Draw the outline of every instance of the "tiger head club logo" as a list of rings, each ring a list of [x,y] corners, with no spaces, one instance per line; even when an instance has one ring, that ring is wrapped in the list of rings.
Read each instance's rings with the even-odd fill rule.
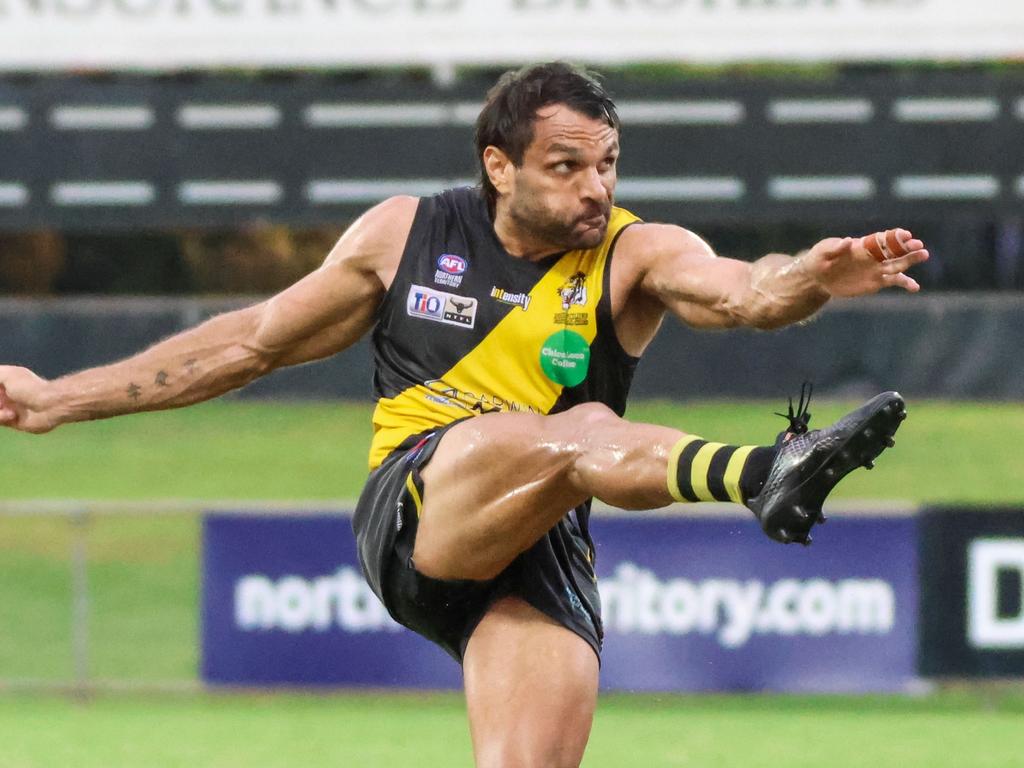
[[[589,313],[585,311],[577,312],[570,311],[573,306],[586,306],[588,299],[586,281],[586,274],[579,270],[570,279],[556,290],[561,300],[562,311],[554,315],[554,323],[562,325],[575,325],[580,326],[589,324]]]
[[[577,272],[564,284],[556,290],[561,298],[563,311],[568,311],[573,305],[584,306],[587,302],[586,275],[584,272]]]

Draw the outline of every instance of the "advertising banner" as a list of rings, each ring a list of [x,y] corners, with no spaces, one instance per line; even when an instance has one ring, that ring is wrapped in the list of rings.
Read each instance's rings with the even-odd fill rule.
[[[895,60],[936,58],[970,60],[1014,57],[1024,52],[1024,5],[1003,0],[976,0],[966,5],[958,0],[0,0],[0,67],[7,69],[125,68],[162,69],[217,67],[333,67],[342,66],[492,64],[561,58],[608,64],[636,61]]]
[[[905,518],[831,518],[809,548],[777,545],[746,519],[603,518],[595,521],[594,536],[598,543],[597,565],[606,631],[602,681],[607,688],[634,690],[675,690],[874,691],[903,689],[915,678],[917,584],[915,519]]]
[[[920,558],[923,577],[921,600],[921,672],[929,676],[963,676],[1000,677],[1024,675],[1024,509],[984,510],[980,509],[934,508],[926,511],[921,520]]]
[[[461,687],[461,670],[441,649],[395,623],[364,580],[360,570],[350,518],[339,515],[267,516],[250,517],[212,514],[205,516],[203,530],[202,619],[202,679],[208,683],[238,685],[299,685],[446,688]]]
[[[915,519],[909,518],[833,518],[812,548],[783,547],[765,538],[752,520],[629,515],[593,518],[606,635],[601,680],[605,689],[688,691],[763,690],[794,691],[876,691],[904,689],[915,677],[917,587]],[[208,515],[204,525],[202,628],[202,677],[207,683],[253,685],[351,685],[441,688],[461,685],[460,668],[434,645],[395,625],[361,578],[349,519],[338,515],[255,517]]]

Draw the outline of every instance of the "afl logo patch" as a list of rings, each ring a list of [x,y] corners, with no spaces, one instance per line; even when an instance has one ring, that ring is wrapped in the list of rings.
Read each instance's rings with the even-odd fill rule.
[[[466,270],[468,266],[466,259],[458,255],[452,254],[442,254],[437,259],[436,265],[438,270],[451,275],[462,275]]]

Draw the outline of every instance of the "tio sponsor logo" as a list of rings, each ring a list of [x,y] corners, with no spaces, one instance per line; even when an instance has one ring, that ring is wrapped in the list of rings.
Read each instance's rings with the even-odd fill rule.
[[[407,300],[407,313],[411,316],[466,328],[474,328],[478,303],[476,299],[442,292],[418,285],[411,285]]]
[[[828,634],[886,635],[892,630],[895,619],[895,596],[891,585],[884,581],[872,579],[846,579],[841,581],[784,579],[768,584],[757,580],[707,579],[697,582],[679,578],[663,581],[654,574],[631,563],[621,563],[611,578],[605,578],[599,586],[607,630],[626,634],[713,635],[722,647],[732,649],[743,647],[754,635],[810,636],[818,637]]]
[[[973,647],[979,649],[1024,650],[1024,538],[991,538],[972,541],[968,548],[967,598],[968,604],[968,640]]]
[[[409,313],[415,315],[437,319],[442,317],[444,305],[444,299],[441,295],[426,291],[410,292],[409,303]]]
[[[289,633],[299,633],[309,631],[325,632],[335,627],[348,632],[400,631],[401,627],[394,621],[358,572],[350,567],[341,567],[335,574],[311,579],[291,575],[275,580],[257,574],[244,576],[236,582],[234,593],[234,615],[236,627],[243,632],[282,630]]]

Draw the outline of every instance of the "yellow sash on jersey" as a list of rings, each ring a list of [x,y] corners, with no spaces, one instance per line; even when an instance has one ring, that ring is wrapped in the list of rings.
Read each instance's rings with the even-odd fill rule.
[[[606,236],[600,245],[591,249],[570,251],[563,255],[530,291],[528,308],[514,307],[481,341],[449,370],[435,380],[414,385],[391,398],[380,398],[373,416],[374,432],[369,459],[370,469],[378,466],[408,436],[445,425],[465,416],[496,410],[546,413],[554,406],[564,387],[546,376],[540,364],[543,343],[556,331],[567,329],[580,334],[589,346],[597,333],[597,307],[602,295],[604,269],[615,237],[622,228],[639,219],[624,209],[613,208]],[[479,296],[479,302],[495,301],[491,297]],[[585,296],[585,303],[569,303]]]

